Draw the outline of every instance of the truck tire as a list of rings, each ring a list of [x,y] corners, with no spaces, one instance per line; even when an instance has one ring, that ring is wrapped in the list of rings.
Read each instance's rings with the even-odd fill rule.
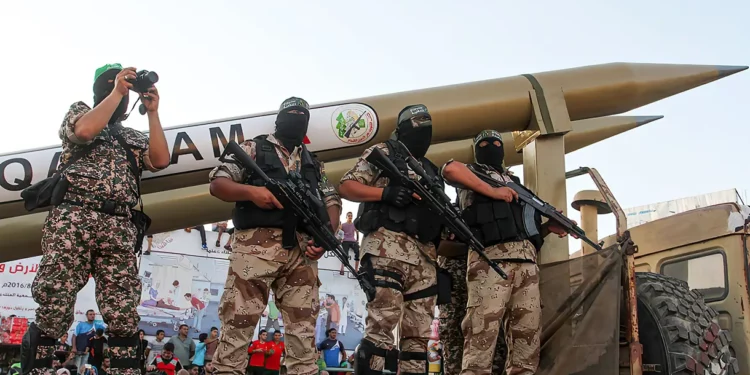
[[[643,374],[658,373],[666,374],[733,375],[739,373],[739,364],[730,351],[731,334],[727,331],[720,329],[717,319],[718,314],[714,309],[706,305],[700,292],[690,289],[686,282],[659,274],[638,272],[636,277],[640,341],[643,346]]]

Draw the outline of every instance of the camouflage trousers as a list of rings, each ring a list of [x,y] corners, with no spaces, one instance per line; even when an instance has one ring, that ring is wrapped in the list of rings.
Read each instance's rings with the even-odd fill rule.
[[[317,263],[306,258],[298,246],[291,250],[281,249],[280,238],[272,238],[259,231],[256,236],[237,231],[233,240],[233,253],[229,256],[230,264],[225,289],[220,301],[218,312],[221,323],[221,332],[218,346],[212,360],[216,375],[225,374],[244,375],[248,361],[247,350],[261,316],[267,305],[269,296],[269,289],[273,289],[275,302],[282,316],[285,331],[284,340],[287,352],[286,367],[289,375],[310,375],[319,373],[314,356],[315,342],[315,325],[319,310],[319,285]],[[251,241],[261,244],[272,243],[274,248],[259,249],[260,245],[248,246],[242,243]],[[242,251],[248,248],[259,253],[254,254]],[[263,235],[267,238],[255,241]]]
[[[432,296],[405,301],[404,295],[422,291],[437,283],[436,269],[434,265],[424,260],[417,265],[413,265],[403,261],[367,254],[362,261],[362,267],[367,267],[371,265],[374,270],[383,270],[393,272],[400,275],[403,282],[403,292],[393,288],[376,287],[376,294],[375,299],[367,304],[367,314],[364,338],[382,349],[390,349],[395,341],[393,330],[398,326],[400,334],[399,348],[401,352],[422,353],[427,353],[427,347],[431,332],[436,296]],[[426,373],[427,362],[423,360],[399,360],[399,369],[401,373]],[[385,358],[373,355],[369,365],[371,370],[382,371],[385,364]],[[375,279],[393,283],[393,279],[386,276],[375,275]]]
[[[461,325],[465,337],[461,375],[492,375],[492,365],[498,335],[502,330],[505,334],[505,341],[508,345],[508,359],[505,370],[508,375],[534,374],[538,366],[540,354],[540,330],[541,312],[538,271],[536,263],[500,261],[498,263],[508,276],[507,280],[503,279],[472,251],[468,257],[467,279],[468,295],[466,315]]]
[[[463,354],[464,340],[461,324],[466,314],[466,307],[468,295],[466,282],[467,256],[453,258],[439,257],[439,265],[451,274],[452,282],[451,303],[439,306],[440,316],[440,323],[439,327],[440,341],[443,346],[443,374],[448,375],[458,375],[461,370]],[[502,375],[507,357],[507,349],[504,334],[498,334],[492,365],[492,374]]]
[[[42,231],[42,257],[37,274],[32,285],[32,295],[37,305],[35,323],[46,337],[59,338],[70,328],[74,320],[74,310],[77,294],[93,275],[96,286],[96,301],[110,336],[114,336],[116,342],[123,341],[123,347],[110,345],[113,367],[109,373],[115,375],[141,373],[137,368],[132,369],[114,365],[121,359],[136,358],[137,340],[133,342],[136,347],[130,347],[128,339],[136,335],[140,318],[137,311],[141,288],[134,248],[136,229],[127,217],[109,215],[78,206],[63,204],[54,208],[47,218]],[[39,348],[38,354],[50,352],[47,348]]]

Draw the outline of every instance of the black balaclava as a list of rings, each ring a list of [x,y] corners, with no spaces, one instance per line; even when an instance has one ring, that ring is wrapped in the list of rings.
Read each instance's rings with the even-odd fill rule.
[[[499,172],[503,172],[504,168],[503,164],[504,154],[503,142],[500,133],[494,130],[484,130],[477,135],[474,140],[474,150],[477,163],[484,164],[493,167]],[[482,141],[487,141],[488,143],[483,147],[479,146]],[[495,139],[500,142],[500,146],[496,146],[494,143]]]
[[[426,106],[419,104],[405,107],[398,115],[398,121],[395,133],[396,139],[403,143],[414,157],[418,159],[424,157],[431,143],[432,135],[432,126],[431,117]]]
[[[122,70],[114,68],[107,70],[99,75],[96,79],[93,86],[94,98],[94,107],[100,104],[114,89],[114,82],[117,74]],[[127,111],[127,109],[129,102],[129,95],[124,95],[107,124],[114,124],[121,120]]]
[[[283,101],[281,105],[275,122],[276,128],[274,135],[289,152],[293,151],[295,147],[302,144],[308,129],[310,114],[308,102],[300,98],[292,97]],[[296,113],[289,113],[293,110],[301,112],[300,114]]]

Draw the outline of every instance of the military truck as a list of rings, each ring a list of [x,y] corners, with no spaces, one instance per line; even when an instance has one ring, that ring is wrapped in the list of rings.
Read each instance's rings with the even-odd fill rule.
[[[588,173],[593,179],[604,201],[616,217],[617,233],[603,239],[600,243],[604,249],[615,246],[623,258],[624,275],[622,283],[624,297],[621,304],[622,316],[627,317],[620,331],[620,374],[746,374],[750,368],[747,339],[750,329],[745,322],[745,304],[749,304],[747,243],[750,207],[729,203],[705,207],[678,214],[627,229],[625,214],[601,177],[595,169],[580,168],[565,175],[568,179]]]

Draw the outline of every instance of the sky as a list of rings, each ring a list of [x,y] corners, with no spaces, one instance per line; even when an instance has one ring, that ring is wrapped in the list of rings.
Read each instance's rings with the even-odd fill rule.
[[[273,110],[288,96],[301,96],[312,104],[537,72],[613,62],[750,65],[750,1],[723,1],[720,6],[697,0],[536,2],[500,1],[319,1],[248,2],[218,1],[105,2],[84,1],[0,2],[1,86],[0,107],[4,116],[0,153],[59,144],[57,130],[68,107],[77,100],[92,101],[91,87],[95,68],[115,62],[159,73],[160,115],[164,127]],[[744,142],[748,140],[746,108],[750,102],[750,72],[746,71],[627,113],[635,115],[662,115],[666,118],[566,155],[567,170],[586,165],[598,169],[624,208],[733,188],[743,193],[750,186]],[[567,182],[568,203],[577,191],[595,187],[584,176]],[[147,119],[134,113],[125,125],[146,131]],[[600,219],[601,236],[615,232],[612,215]],[[346,201],[344,211],[356,211],[356,205]],[[578,213],[570,208],[568,216],[578,220]],[[573,240],[571,252],[579,247]]]

